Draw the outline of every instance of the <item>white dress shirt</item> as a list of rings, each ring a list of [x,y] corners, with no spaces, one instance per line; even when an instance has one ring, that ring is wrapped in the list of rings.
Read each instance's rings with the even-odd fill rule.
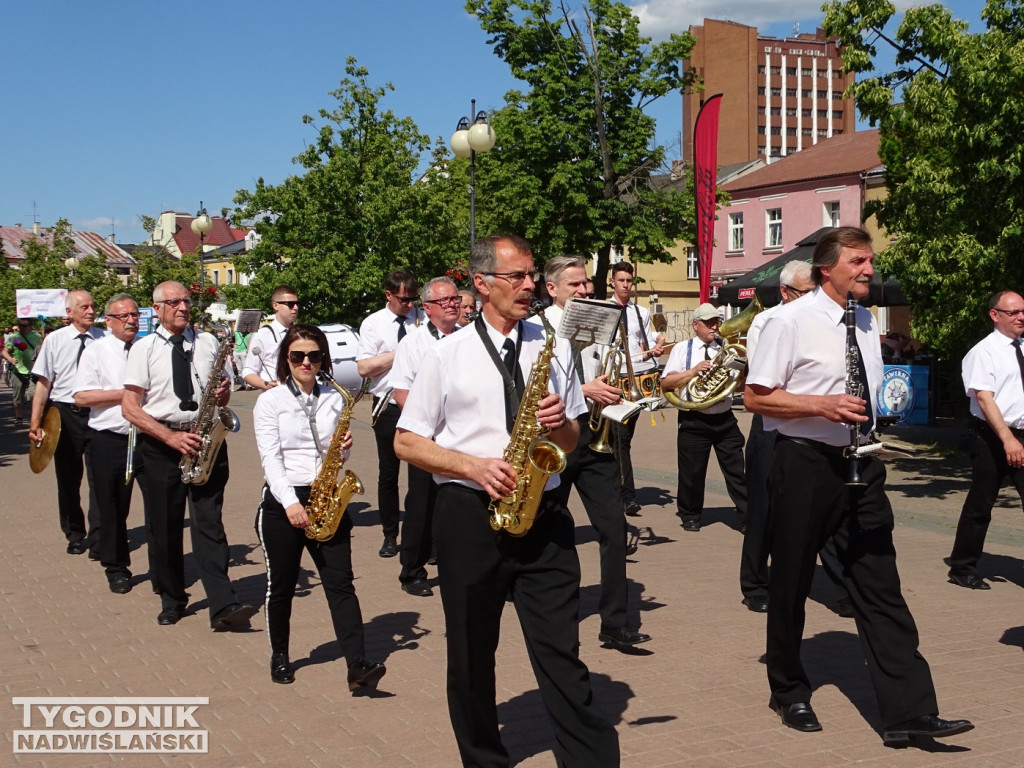
[[[599,370],[608,346],[594,343],[581,349],[579,360],[582,365],[583,383],[588,383],[605,371]],[[555,331],[559,329],[565,310],[553,304],[544,310],[544,316]],[[565,373],[572,376],[576,376],[575,363],[572,357],[570,341],[570,366]],[[533,316],[527,322],[543,329],[543,322],[539,317]],[[560,363],[560,359],[556,357],[554,361]]]
[[[280,344],[287,330],[276,318],[268,325],[264,325],[255,332],[250,340],[244,365],[241,374],[243,379],[250,374],[257,374],[264,382],[277,381],[276,369],[278,361]],[[259,355],[255,354],[258,349]]]
[[[625,307],[629,354],[633,365],[634,372],[644,371],[657,367],[657,361],[653,359],[644,360],[644,340],[646,334],[646,345],[648,349],[654,346],[657,338],[650,321],[650,314],[648,310],[639,306],[632,302],[628,302]],[[623,375],[627,373],[626,365],[624,360],[621,371]]]
[[[747,383],[803,395],[835,395],[847,392],[845,307],[836,303],[818,286],[805,297],[782,306],[768,319],[757,341],[753,356],[750,360]],[[849,445],[849,426],[820,417],[782,419],[765,415],[763,419],[765,431],[777,429],[783,435],[811,439],[837,446]],[[864,397],[871,405],[872,415],[877,412],[877,395],[880,389],[883,370],[879,337],[873,316],[867,309],[858,305],[856,335],[868,379],[868,391]]]
[[[73,398],[75,377],[81,347],[80,332],[71,324],[49,334],[40,346],[32,371],[33,375],[45,378],[50,382],[49,400],[66,404],[74,404]],[[103,337],[103,332],[94,326],[86,332],[86,348]]]
[[[784,305],[781,303],[764,310],[755,315],[747,331],[744,344],[746,352],[746,356],[748,360],[752,357],[755,346],[765,325],[772,315]]]
[[[73,393],[95,390],[122,390],[123,386],[128,351],[125,350],[125,343],[111,334],[86,347],[79,362]],[[91,407],[89,417],[89,426],[95,430],[106,430],[125,435],[129,433],[129,424],[122,414],[120,403],[112,405]]]
[[[435,328],[427,320],[408,334],[398,346],[389,376],[389,386],[399,389],[406,390],[410,389],[421,364],[423,356],[427,349],[445,336],[440,330]],[[433,337],[435,332],[439,338]]]
[[[970,399],[970,411],[973,416],[986,420],[977,400],[977,391],[993,392],[995,403],[1008,427],[1024,430],[1024,387],[1014,345],[1014,340],[995,330],[970,350],[962,362],[962,376],[965,389]]]
[[[316,447],[307,414],[290,388],[283,385],[265,391],[258,397],[253,410],[254,431],[266,482],[275,499],[285,508],[299,501],[293,487],[312,485],[322,466],[333,436],[339,417],[345,406],[345,400],[334,388],[318,385],[319,397],[298,393],[311,412],[315,407],[315,419],[322,452]]]
[[[196,417],[198,411],[184,411],[179,408],[180,400],[174,391],[172,373],[172,355],[177,354],[169,339],[168,330],[161,328],[135,342],[130,350],[125,372],[124,386],[137,386],[146,392],[142,400],[142,407],[150,416],[159,421],[179,424],[190,421]],[[194,401],[199,402],[219,350],[219,342],[213,334],[205,333],[195,334],[192,329],[186,329],[183,334],[185,339],[183,347],[186,354],[194,348],[190,368]]]
[[[505,424],[504,380],[475,328],[471,325],[428,348],[398,423],[398,427],[433,440],[441,447],[479,458],[502,458],[510,437]],[[565,374],[571,364],[571,352],[565,339],[556,340],[556,360],[552,359],[549,391],[558,393],[564,401],[566,419],[574,419],[587,411],[578,380]],[[541,329],[531,323],[522,323],[523,337],[518,360],[524,383],[528,383],[532,365],[544,346],[546,336]],[[478,490],[483,488],[471,481],[434,474],[434,481],[440,484],[454,481]],[[504,337],[485,322],[487,331],[500,356]],[[548,478],[546,489],[558,487],[558,474]],[[515,343],[519,331],[514,330],[508,337]]]
[[[670,374],[684,372],[706,359],[712,360],[722,348],[715,340],[708,345],[697,337],[693,337],[685,342],[676,344],[671,351],[662,374],[663,378]],[[708,408],[698,409],[700,413],[711,414],[723,413],[731,409],[732,401],[732,396],[724,398]],[[678,388],[679,397],[687,401],[691,400],[685,386]]]
[[[356,358],[356,362],[396,350],[399,344],[398,334],[399,328],[398,317],[403,317],[406,330],[406,338],[417,328],[417,322],[421,317],[418,309],[414,309],[404,316],[396,315],[386,306],[364,319],[359,329],[359,343]],[[381,396],[391,387],[390,376],[391,369],[371,379],[369,391],[373,396]]]

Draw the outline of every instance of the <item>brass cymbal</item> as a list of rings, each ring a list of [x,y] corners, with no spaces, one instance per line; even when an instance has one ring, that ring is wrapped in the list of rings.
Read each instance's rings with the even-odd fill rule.
[[[59,440],[61,429],[60,411],[52,404],[47,410],[44,416],[42,427],[44,433],[42,441],[37,442],[30,439],[29,446],[29,461],[32,472],[39,475],[49,464],[52,458]]]

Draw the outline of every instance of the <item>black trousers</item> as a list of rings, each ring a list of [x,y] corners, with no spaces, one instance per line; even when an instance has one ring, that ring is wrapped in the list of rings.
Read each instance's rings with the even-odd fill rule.
[[[398,537],[400,520],[399,497],[399,474],[401,463],[394,451],[394,441],[397,424],[401,412],[397,405],[390,403],[380,415],[373,427],[376,441],[379,467],[378,484],[377,492],[379,513],[384,536]],[[377,405],[379,398],[374,397],[373,406]]]
[[[834,537],[870,677],[876,691],[883,728],[927,714],[939,713],[928,664],[918,650],[918,630],[902,594],[892,538],[893,514],[884,490],[886,474],[883,463],[871,457],[861,459],[861,475],[868,485],[853,489],[844,484],[846,461],[839,449],[829,453],[780,437],[777,443],[769,485],[772,506],[771,573],[767,621],[767,672],[773,698],[781,705],[810,701],[812,687],[799,658],[805,619],[805,606],[818,551],[830,534]]]
[[[95,490],[100,519],[100,533],[97,545],[101,562],[108,577],[128,573],[130,557],[127,533],[127,522],[134,483],[126,485],[124,479],[126,470],[128,437],[111,431],[90,429],[91,433],[87,450],[87,458],[92,468],[92,486]]]
[[[740,579],[741,591],[744,597],[765,600],[768,596],[769,568],[770,515],[768,485],[777,434],[774,430],[764,431],[762,415],[756,414],[752,419],[746,445],[746,485],[748,496],[747,525],[741,550]],[[848,599],[839,560],[833,540],[830,536],[818,554],[826,574],[841,592],[840,600]]]
[[[510,758],[500,740],[496,702],[495,665],[502,611],[509,595],[518,615],[539,690],[556,738],[555,754],[558,765],[576,768],[597,768],[620,765],[617,733],[598,711],[591,689],[589,671],[578,655],[579,564],[574,545],[574,524],[569,514],[550,493],[543,499],[543,509],[531,531],[519,538],[492,530],[488,522],[488,494],[449,482],[438,488],[434,524],[442,602],[446,624],[448,670],[447,685],[449,712],[464,766],[483,768],[507,768]]]
[[[146,480],[142,483],[151,574],[154,590],[160,597],[163,609],[185,608],[188,598],[185,592],[183,556],[183,535],[185,507],[188,503],[193,556],[208,600],[211,618],[218,610],[238,601],[228,575],[229,549],[221,517],[225,487],[229,474],[227,443],[223,443],[216,459],[212,473],[206,484],[199,486],[182,483],[179,465],[181,454],[160,441],[143,434],[138,442]]]
[[[255,528],[265,554],[268,580],[265,605],[269,641],[272,654],[288,654],[289,648],[291,610],[303,552],[308,551],[317,569],[328,604],[336,637],[348,666],[364,657],[363,621],[353,582],[351,551],[352,520],[348,514],[344,516],[335,535],[324,543],[307,538],[303,529],[292,526],[282,506],[264,485],[262,499],[256,515]],[[310,491],[309,487],[295,487],[300,502],[306,505]]]
[[[636,500],[636,493],[633,466],[631,460],[631,444],[641,412],[628,419],[630,420],[625,424],[616,422],[611,425],[610,436],[614,453],[619,465],[621,488],[621,500],[623,509]]]
[[[1024,501],[1024,468],[1014,468],[1009,466],[1002,443],[985,421],[977,425],[977,434],[973,442],[971,451],[972,467],[972,483],[960,515],[954,543],[949,561],[951,571],[963,574],[974,573],[983,550],[993,506],[1004,481],[1008,478],[1012,481],[1020,497]]]
[[[405,514],[401,526],[401,546],[400,553],[401,565],[400,582],[404,584],[427,578],[426,563],[430,558],[433,545],[432,527],[433,509],[437,487],[433,480],[432,474],[410,464],[408,468],[408,491],[405,498]]]
[[[53,402],[60,412],[61,422],[60,436],[53,457],[53,461],[57,482],[60,527],[69,543],[85,541],[91,549],[96,546],[99,539],[101,523],[93,485],[92,470],[86,455],[90,434],[88,423],[89,410],[65,403]],[[86,527],[86,516],[81,505],[81,486],[83,475],[83,465],[88,484],[88,534]]]
[[[601,592],[599,603],[602,630],[616,630],[626,626],[628,589],[626,571],[626,522],[620,498],[620,480],[618,462],[612,454],[597,453],[588,448],[594,437],[589,425],[589,415],[579,417],[580,435],[578,447],[568,455],[566,468],[561,475],[561,485],[554,491],[559,505],[567,508],[571,488],[575,485],[599,540]]]
[[[710,454],[713,447],[725,480],[727,491],[739,514],[741,521],[745,520],[747,512],[747,491],[745,483],[743,453],[744,439],[732,410],[716,414],[706,414],[699,411],[679,411],[678,420],[677,446],[678,486],[677,503],[678,515],[685,521],[699,521],[704,505],[706,473]]]

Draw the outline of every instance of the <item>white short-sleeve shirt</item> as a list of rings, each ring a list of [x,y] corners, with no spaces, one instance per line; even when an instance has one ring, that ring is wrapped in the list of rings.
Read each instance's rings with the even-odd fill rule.
[[[356,357],[357,361],[368,359],[397,349],[399,342],[399,325],[397,318],[402,317],[406,332],[403,340],[416,329],[418,320],[422,320],[419,309],[414,309],[404,316],[396,315],[386,306],[364,319],[360,326],[359,335],[359,343]],[[371,379],[369,391],[373,396],[381,396],[391,387],[390,370]]]
[[[287,329],[276,318],[268,325],[262,326],[253,335],[250,340],[244,366],[241,374],[243,378],[250,374],[258,374],[263,381],[277,381],[276,369],[279,356],[279,348]]]
[[[696,336],[684,342],[678,343],[672,349],[661,376],[687,371],[705,359],[713,360],[721,348],[717,342],[713,341],[709,344],[702,341]],[[722,413],[730,410],[732,403],[732,396],[723,399],[708,408],[699,409],[700,412],[708,415]],[[685,387],[680,387],[679,392],[683,399],[690,399]]]
[[[49,334],[41,345],[32,369],[32,374],[47,379],[50,383],[50,400],[60,403],[73,404],[73,397],[75,378],[81,346],[80,333],[73,325],[68,325]],[[92,325],[85,333],[86,348],[103,337],[102,331]]]
[[[423,356],[428,348],[444,337],[443,333],[427,321],[408,334],[398,346],[389,376],[389,386],[395,389],[410,390],[421,364]]]
[[[1014,345],[1014,339],[995,330],[971,349],[962,361],[962,376],[965,389],[970,399],[970,412],[979,419],[986,419],[977,401],[977,391],[993,392],[995,403],[1008,427],[1024,430],[1024,387]]]
[[[183,411],[179,406],[180,400],[174,392],[172,374],[172,354],[177,354],[169,339],[169,333],[163,329],[158,329],[133,344],[129,354],[125,372],[124,386],[135,386],[145,391],[141,406],[150,416],[159,421],[178,423],[188,422],[195,418],[197,411]],[[194,401],[199,402],[218,354],[220,345],[215,336],[209,333],[195,334],[191,328],[184,331],[184,352],[191,355],[190,369]]]
[[[83,353],[78,366],[73,393],[96,390],[122,390],[128,353],[124,342],[112,335],[108,335],[94,343],[87,346]],[[123,418],[120,403],[112,405],[91,407],[89,417],[89,426],[95,430],[106,430],[120,434],[128,434],[130,424]]]

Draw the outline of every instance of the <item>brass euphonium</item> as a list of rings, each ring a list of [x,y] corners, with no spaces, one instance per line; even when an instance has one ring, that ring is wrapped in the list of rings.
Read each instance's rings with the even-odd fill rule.
[[[739,343],[739,336],[748,330],[755,316],[764,309],[755,292],[754,300],[740,313],[721,324],[716,335],[721,348],[711,362],[711,366],[700,373],[688,382],[686,389],[691,399],[686,401],[675,391],[664,392],[664,398],[679,410],[701,410],[712,406],[731,395],[745,380],[747,360],[745,346]]]
[[[349,430],[352,411],[356,400],[346,389],[342,387],[326,372],[320,371],[317,377],[324,383],[334,388],[343,398],[345,405],[339,416],[324,462],[312,485],[305,509],[310,524],[305,530],[306,537],[321,542],[329,541],[336,533],[352,496],[365,493],[358,475],[347,469],[339,482],[338,477],[345,464],[343,444],[345,435]]]

